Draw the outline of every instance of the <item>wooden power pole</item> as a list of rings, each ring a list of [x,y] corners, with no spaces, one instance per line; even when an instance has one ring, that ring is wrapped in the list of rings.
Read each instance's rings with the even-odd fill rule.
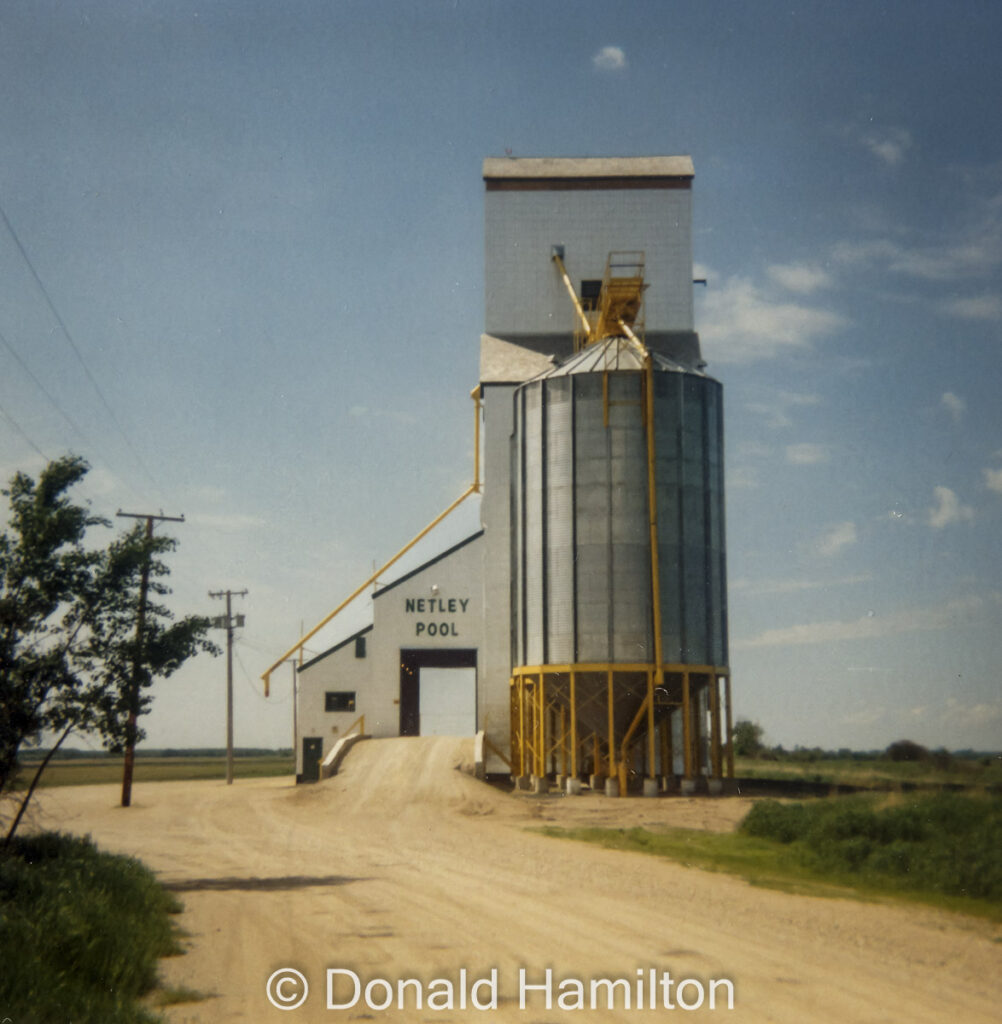
[[[121,806],[130,807],[135,755],[135,751],[142,665],[143,647],[150,564],[151,558],[148,552],[141,571],[139,603],[137,615],[136,648],[133,666],[133,678],[128,697],[128,713],[121,799]],[[154,521],[184,522],[184,516],[172,517],[161,514],[129,513],[118,510],[117,517],[141,519],[146,521],[145,538],[148,546],[152,540]]]
[[[241,591],[229,590],[212,592],[208,593],[211,598],[226,598],[226,609],[225,620],[218,624],[224,626],[227,636],[227,751],[226,780],[228,785],[232,785],[234,778],[233,733],[233,657],[232,652],[233,642],[234,620],[231,603],[233,596],[245,597],[249,592],[245,589]],[[239,616],[239,625],[243,624],[243,616]]]

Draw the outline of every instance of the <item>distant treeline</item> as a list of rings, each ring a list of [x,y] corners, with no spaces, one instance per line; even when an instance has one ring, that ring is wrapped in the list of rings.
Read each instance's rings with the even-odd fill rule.
[[[223,758],[227,755],[225,748],[175,748],[145,749],[141,748],[136,750],[136,759],[191,758]],[[102,750],[93,750],[73,748],[60,748],[53,756],[53,760],[105,759],[116,756]],[[263,757],[290,758],[294,755],[291,748],[272,749],[266,748],[234,748],[234,756],[240,758]],[[21,760],[27,762],[40,761],[46,756],[49,748],[34,748],[21,751]]]
[[[999,757],[1000,751],[979,751],[971,749],[948,751],[943,747],[930,751],[910,741],[899,741],[882,750],[857,751],[846,748],[835,750],[826,750],[819,747],[809,748],[798,746],[788,751],[781,745],[772,748],[762,747],[751,755],[763,760],[771,760],[796,762],[833,761],[837,760],[866,762],[879,760],[902,761],[932,761],[948,759],[977,761]]]

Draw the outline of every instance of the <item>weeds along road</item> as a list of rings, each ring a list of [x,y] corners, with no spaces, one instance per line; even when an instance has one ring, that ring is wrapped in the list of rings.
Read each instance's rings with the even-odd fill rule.
[[[988,923],[925,908],[789,895],[651,857],[547,838],[527,830],[536,824],[659,825],[729,829],[749,806],[741,799],[608,800],[601,796],[537,798],[499,793],[456,769],[470,753],[470,741],[428,737],[364,742],[352,750],[339,776],[320,785],[295,787],[289,779],[138,784],[131,809],[118,808],[115,786],[59,788],[40,793],[34,825],[90,834],[106,849],[139,856],[182,898],[189,953],[162,964],[166,984],[197,989],[210,997],[166,1010],[171,1022],[272,1021],[479,1021],[533,1024],[563,1020],[641,1021],[683,1018],[792,1024],[931,1024],[996,1022],[1002,995],[1002,928]],[[387,994],[380,981],[448,979],[455,987],[455,1009],[415,1008],[412,987],[405,1009],[367,1007],[363,994],[353,1008],[327,1009],[325,972],[330,968],[354,971],[379,1006]],[[309,996],[297,1010],[276,1010],[266,996],[266,982],[280,968],[295,968],[310,982]],[[617,1008],[589,1010],[591,978],[625,979],[631,984],[631,1009]],[[470,984],[498,970],[496,1009],[458,1008],[462,969]],[[673,1009],[649,1009],[648,978],[653,967],[662,1001],[661,973],[694,983],[667,991]],[[547,1011],[543,991],[528,990],[525,1008],[519,1006],[519,970],[530,984],[543,984],[546,968],[552,969],[553,1007]],[[732,981],[735,1009],[726,1010],[726,988],[716,988],[717,1009],[708,1009],[709,984],[712,979]],[[573,1006],[577,989],[568,979],[585,982],[583,1012],[558,1007],[562,992]],[[348,1002],[352,993],[349,975],[335,975],[334,1002]],[[276,994],[293,1002],[297,981],[287,978]],[[646,1008],[636,1007],[639,970]]]

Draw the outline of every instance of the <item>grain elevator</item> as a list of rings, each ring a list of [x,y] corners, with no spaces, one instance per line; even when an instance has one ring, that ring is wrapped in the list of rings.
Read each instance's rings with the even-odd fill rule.
[[[306,778],[305,738],[318,758],[358,713],[370,735],[399,735],[432,721],[483,734],[486,768],[537,790],[600,787],[608,794],[717,791],[733,772],[727,630],[721,385],[706,373],[693,317],[692,161],[679,156],[631,158],[502,158],[485,160],[485,316],[475,400],[478,461],[474,484],[459,500],[480,493],[482,530],[385,589],[398,588],[403,608],[464,608],[433,623],[380,612],[391,607],[391,594],[376,593],[366,666],[359,665],[357,637],[304,662],[300,670],[297,771]],[[442,703],[463,708],[462,716],[443,716]],[[353,680],[351,690],[331,690],[340,680]]]

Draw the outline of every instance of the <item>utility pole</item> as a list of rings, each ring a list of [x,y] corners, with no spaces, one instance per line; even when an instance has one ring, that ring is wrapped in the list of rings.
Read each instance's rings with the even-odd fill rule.
[[[139,604],[137,616],[136,645],[133,667],[133,678],[128,697],[128,713],[121,799],[121,806],[130,807],[134,766],[138,711],[142,665],[142,655],[149,577],[150,557],[149,550],[141,571]],[[142,519],[146,522],[145,539],[148,546],[152,541],[154,521],[184,522],[184,516],[172,517],[161,514],[129,513],[118,510],[117,517]]]
[[[229,590],[212,592],[208,593],[211,598],[226,598],[226,609],[225,620],[221,623],[216,619],[213,624],[225,626],[227,634],[227,754],[226,777],[227,784],[231,785],[234,780],[233,743],[233,658],[232,651],[233,645],[234,617],[232,613],[231,601],[233,596],[244,597],[249,592],[245,589],[241,591]],[[238,625],[243,625],[243,616],[238,616]]]

